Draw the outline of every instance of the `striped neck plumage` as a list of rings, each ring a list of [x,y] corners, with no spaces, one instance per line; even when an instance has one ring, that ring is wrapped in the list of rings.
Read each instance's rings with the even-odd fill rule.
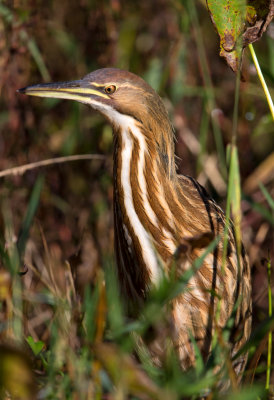
[[[169,186],[173,186],[174,172],[173,160],[169,155],[161,153],[157,147],[157,141],[149,136],[141,122],[130,116],[123,115],[114,110],[109,110],[106,115],[111,122],[114,129],[115,142],[114,155],[114,178],[115,202],[119,204],[119,226],[123,227],[122,235],[126,239],[129,256],[134,254],[139,266],[143,265],[149,277],[150,282],[155,283],[159,282],[166,264],[176,249],[176,244],[173,237],[175,228],[172,214],[165,196]]]

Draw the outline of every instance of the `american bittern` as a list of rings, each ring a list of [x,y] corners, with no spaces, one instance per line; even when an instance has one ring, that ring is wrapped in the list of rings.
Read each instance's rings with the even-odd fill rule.
[[[202,265],[188,281],[187,288],[171,303],[171,317],[174,330],[173,340],[183,368],[187,368],[195,364],[195,357],[190,332],[195,339],[205,359],[209,357],[212,336],[216,329],[225,327],[232,314],[234,319],[234,326],[230,336],[230,355],[234,355],[249,337],[251,328],[251,288],[249,263],[242,246],[238,264],[235,240],[231,226],[228,232],[228,247],[225,265],[222,267],[223,242],[225,222],[223,212],[209,196],[203,187],[192,178],[176,174],[173,131],[164,104],[156,92],[141,78],[129,72],[116,69],[108,68],[95,71],[80,80],[68,82],[33,85],[20,90],[21,93],[35,96],[70,99],[87,104],[104,115],[112,125],[114,141],[114,208],[115,246],[119,278],[123,292],[134,302],[143,301],[152,285],[157,285],[163,273],[167,273],[175,262],[178,277],[191,268],[194,260],[202,254],[212,238],[219,236],[221,238],[214,251],[206,256]],[[246,357],[242,356],[233,363],[235,371],[238,375],[245,365]],[[216,308],[219,307],[218,319],[216,315]],[[235,316],[232,312],[237,304]]]

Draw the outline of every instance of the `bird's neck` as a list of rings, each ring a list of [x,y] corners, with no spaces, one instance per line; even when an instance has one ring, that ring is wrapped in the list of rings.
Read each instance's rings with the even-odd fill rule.
[[[175,224],[171,207],[170,200],[176,201],[176,181],[175,166],[173,150],[173,143],[168,143],[161,149],[157,140],[152,140],[139,122],[130,117],[124,117],[123,123],[114,130],[115,143],[114,148],[114,204],[116,239],[116,252],[118,256],[118,263],[123,264],[122,268],[126,268],[128,274],[130,270],[136,275],[133,281],[143,274],[140,278],[149,284],[158,282],[162,272],[162,265],[169,261],[176,249],[175,234]],[[123,250],[119,249],[122,245]]]

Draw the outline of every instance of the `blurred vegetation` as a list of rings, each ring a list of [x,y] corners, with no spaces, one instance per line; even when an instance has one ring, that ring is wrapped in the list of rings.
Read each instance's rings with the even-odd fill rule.
[[[226,205],[227,181],[226,149],[231,140],[234,103],[235,76],[219,56],[218,37],[211,23],[204,1],[178,0],[128,1],[116,0],[100,1],[43,1],[36,0],[2,1],[0,8],[0,170],[65,155],[93,153],[107,155],[103,160],[81,160],[28,171],[23,175],[0,177],[0,398],[9,398],[3,387],[9,391],[11,398],[26,399],[123,399],[130,395],[135,399],[177,399],[188,396],[195,398],[205,389],[212,388],[212,398],[223,398],[218,392],[213,363],[206,367],[200,359],[196,370],[182,374],[172,350],[162,368],[154,366],[145,348],[140,345],[138,357],[134,352],[138,338],[153,326],[157,331],[165,328],[163,300],[170,289],[168,284],[153,295],[144,312],[146,319],[126,322],[113,271],[112,164],[112,130],[102,118],[83,105],[59,100],[29,98],[15,93],[18,88],[39,82],[77,79],[98,68],[113,66],[129,70],[145,78],[163,97],[175,127],[178,172],[196,177],[224,209]],[[242,237],[251,262],[253,282],[254,339],[250,346],[250,358],[245,378],[246,387],[243,392],[231,393],[227,398],[255,399],[268,396],[261,389],[265,383],[267,355],[267,332],[274,323],[265,322],[269,314],[268,299],[267,260],[273,259],[273,212],[271,208],[274,186],[273,122],[250,56],[247,50],[244,57],[243,74],[245,81],[240,83],[237,141],[241,180]],[[273,96],[274,68],[274,26],[272,22],[263,38],[254,45],[265,78]],[[274,385],[273,371],[269,381]]]

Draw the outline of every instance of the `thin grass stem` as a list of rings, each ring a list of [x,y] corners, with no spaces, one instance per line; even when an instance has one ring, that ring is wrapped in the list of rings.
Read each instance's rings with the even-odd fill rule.
[[[252,44],[249,44],[249,49],[259,78],[265,94],[273,119],[274,121],[274,107],[273,102],[271,97],[263,75],[254,49]]]
[[[236,74],[235,94],[234,102],[233,117],[232,134],[232,138],[231,140],[233,145],[236,145],[237,135],[238,118],[239,102],[240,84],[240,80],[241,74],[239,69]]]
[[[271,370],[272,346],[272,331],[269,331],[268,336],[268,342],[267,361],[266,382],[265,388],[269,391],[270,385]],[[269,257],[267,264],[268,287],[268,301],[269,313],[269,317],[272,317],[272,301],[271,280],[271,264],[270,259]]]

